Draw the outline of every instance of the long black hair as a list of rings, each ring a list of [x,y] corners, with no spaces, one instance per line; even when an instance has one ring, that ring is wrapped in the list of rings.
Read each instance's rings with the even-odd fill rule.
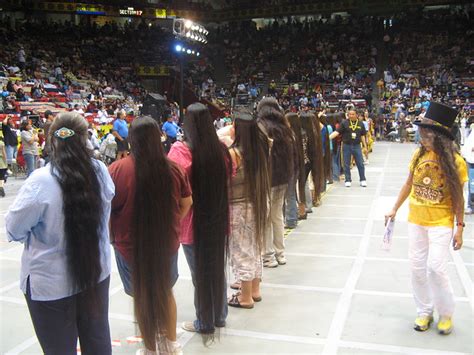
[[[290,112],[285,115],[289,123],[295,139],[295,151],[296,149],[295,157],[296,161],[295,165],[296,169],[296,177],[298,184],[298,202],[305,202],[305,178],[306,180],[305,172],[304,153],[303,149],[302,134],[302,129],[301,122],[299,116],[295,113]]]
[[[229,221],[229,205],[228,186],[232,167],[230,155],[227,148],[219,140],[209,111],[206,106],[200,103],[195,103],[188,106],[184,120],[185,140],[192,153],[191,182],[193,194],[193,220],[194,242],[196,261],[196,286],[197,303],[200,310],[200,320],[207,325],[215,325],[214,310],[221,309],[226,300],[222,297],[226,284],[225,268],[228,243]],[[212,333],[215,329],[205,329],[206,332]]]
[[[135,164],[135,171],[136,185],[132,228],[133,244],[133,287],[135,316],[146,347],[150,350],[155,350],[157,337],[165,333],[171,318],[169,306],[172,297],[171,278],[171,267],[172,247],[178,238],[174,228],[176,211],[177,207],[173,197],[173,170],[178,168],[167,159],[161,141],[161,131],[157,122],[150,117],[144,116],[136,119],[131,123],[130,132],[131,154]]]
[[[293,173],[293,155],[294,143],[292,131],[285,120],[282,110],[279,106],[277,100],[274,98],[264,98],[259,104],[257,110],[257,115],[258,121],[262,123],[265,128],[268,135],[273,141],[271,152],[272,162],[271,160],[272,174],[273,181],[277,180],[281,180],[282,174],[287,175]],[[271,186],[276,186],[273,182]]]
[[[231,147],[239,150],[241,155],[244,172],[244,185],[245,195],[249,200],[254,216],[257,240],[257,245],[260,251],[263,247],[265,231],[268,223],[268,215],[271,187],[270,152],[270,143],[266,134],[260,129],[256,119],[250,112],[243,110],[236,113],[234,122],[235,128],[235,141]]]
[[[64,228],[69,271],[76,286],[82,290],[88,290],[93,293],[93,288],[98,282],[101,274],[100,253],[100,232],[103,227],[102,222],[104,208],[101,197],[101,188],[98,176],[98,166],[92,157],[92,152],[87,147],[88,134],[86,121],[77,113],[67,112],[59,115],[52,124],[49,135],[51,140],[51,172],[60,185],[62,193],[64,220]],[[75,134],[66,138],[59,138],[53,133],[62,128],[72,130]]]

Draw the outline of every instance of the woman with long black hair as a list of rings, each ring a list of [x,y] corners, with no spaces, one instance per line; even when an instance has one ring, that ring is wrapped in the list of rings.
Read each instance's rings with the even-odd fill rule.
[[[9,240],[24,243],[20,286],[25,296],[37,337],[45,354],[76,354],[77,337],[83,354],[111,354],[111,344],[108,317],[108,293],[111,269],[108,222],[114,190],[114,185],[103,163],[93,158],[87,146],[87,122],[77,113],[64,113],[59,115],[51,127],[51,163],[35,171],[21,189],[6,217],[6,227]]]
[[[270,222],[267,227],[265,238],[265,247],[263,259],[263,266],[271,268],[286,264],[284,237],[284,227],[283,208],[285,197],[289,182],[293,177],[293,155],[294,143],[292,131],[286,122],[281,108],[275,98],[264,98],[259,103],[257,109],[258,122],[263,125],[269,138],[272,139],[271,158],[271,190],[270,213]]]
[[[145,116],[133,120],[130,130],[131,155],[114,163],[108,168],[116,187],[116,194],[112,202],[111,231],[118,269],[127,295],[133,296],[135,315],[146,349],[139,349],[138,354],[154,354],[157,350],[179,355],[182,349],[176,341],[176,320],[177,316],[176,305],[172,289],[178,277],[177,256],[179,246],[178,233],[180,220],[187,214],[192,203],[190,186],[181,169],[166,157],[161,141],[161,132],[157,122],[150,117]]]
[[[254,116],[248,112],[237,112],[235,119],[235,140],[230,149],[230,153],[235,173],[231,181],[231,234],[229,240],[229,247],[232,268],[236,279],[241,285],[241,290],[232,296],[228,302],[229,306],[248,309],[254,307],[254,303],[262,300],[260,292],[260,285],[262,274],[262,259],[261,254],[264,247],[264,236],[268,222],[269,201],[271,188],[269,159],[270,149],[270,142],[266,134],[260,129]]]
[[[304,161],[304,179],[299,180],[299,191],[304,192],[309,175],[311,172],[313,187],[313,198],[314,202],[318,202],[324,181],[323,163],[322,154],[322,144],[320,134],[320,128],[313,113],[307,112],[300,113],[301,131],[301,138]],[[300,197],[299,214],[301,219],[305,219],[306,215],[305,208],[306,208],[307,198],[305,193],[299,195]]]
[[[181,222],[180,240],[190,269],[195,290],[194,301],[196,312],[196,320],[192,322],[184,322],[182,328],[188,331],[195,331],[205,334],[213,334],[216,327],[224,327],[227,314],[227,298],[225,269],[228,244],[229,222],[229,203],[228,190],[232,166],[230,157],[227,147],[219,141],[210,112],[205,105],[197,102],[187,107],[184,123],[185,138],[183,142],[174,143],[167,157],[174,161],[183,168],[191,183],[193,195],[193,207]]]
[[[285,207],[285,227],[292,229],[297,226],[298,216],[298,202],[305,192],[303,184],[298,183],[305,180],[304,155],[302,142],[301,123],[297,113],[289,112],[284,116],[288,122],[294,138],[294,151],[292,179],[290,180],[286,196]]]

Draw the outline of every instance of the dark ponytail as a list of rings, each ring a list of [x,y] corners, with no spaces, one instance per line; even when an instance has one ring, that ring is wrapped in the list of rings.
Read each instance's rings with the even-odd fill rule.
[[[226,301],[222,296],[226,283],[225,269],[226,263],[226,253],[228,245],[229,217],[229,208],[228,185],[231,174],[231,159],[228,150],[218,139],[209,110],[203,104],[195,103],[188,107],[184,122],[186,134],[186,142],[192,151],[192,163],[191,182],[193,194],[193,218],[194,244],[196,259],[196,301],[200,310],[200,319],[204,325],[215,325],[214,310],[221,309]],[[202,330],[210,333],[214,332],[214,328]]]
[[[100,231],[102,227],[103,209],[100,186],[97,167],[94,163],[91,152],[87,147],[87,123],[79,114],[67,112],[59,115],[52,124],[49,135],[52,143],[51,161],[52,173],[61,187],[63,201],[64,223],[64,228],[66,239],[66,249],[69,270],[73,280],[77,287],[82,290],[92,289],[98,282],[101,273],[100,254]],[[58,138],[53,133],[60,128],[66,128],[72,130],[75,134],[67,138]]]
[[[161,132],[156,121],[147,116],[135,119],[131,125],[130,134],[131,152],[135,165],[136,186],[132,229],[133,243],[133,287],[135,316],[146,348],[150,350],[156,350],[156,342],[160,335],[165,335],[171,316],[169,306],[172,295],[171,278],[171,262],[172,246],[177,237],[174,230],[173,225],[179,222],[174,220],[176,206],[174,206],[172,169],[177,169],[166,157],[161,142]]]

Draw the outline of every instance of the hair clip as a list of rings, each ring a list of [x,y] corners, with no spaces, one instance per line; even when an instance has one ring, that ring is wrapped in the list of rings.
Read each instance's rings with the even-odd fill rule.
[[[75,135],[75,132],[69,128],[63,127],[54,132],[54,136],[63,140],[71,137]]]

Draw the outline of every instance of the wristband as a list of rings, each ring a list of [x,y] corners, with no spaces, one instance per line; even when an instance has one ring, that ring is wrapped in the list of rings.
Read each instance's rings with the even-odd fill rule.
[[[461,227],[465,228],[463,227],[465,227],[465,223],[463,222],[458,222],[457,221],[456,226]]]

